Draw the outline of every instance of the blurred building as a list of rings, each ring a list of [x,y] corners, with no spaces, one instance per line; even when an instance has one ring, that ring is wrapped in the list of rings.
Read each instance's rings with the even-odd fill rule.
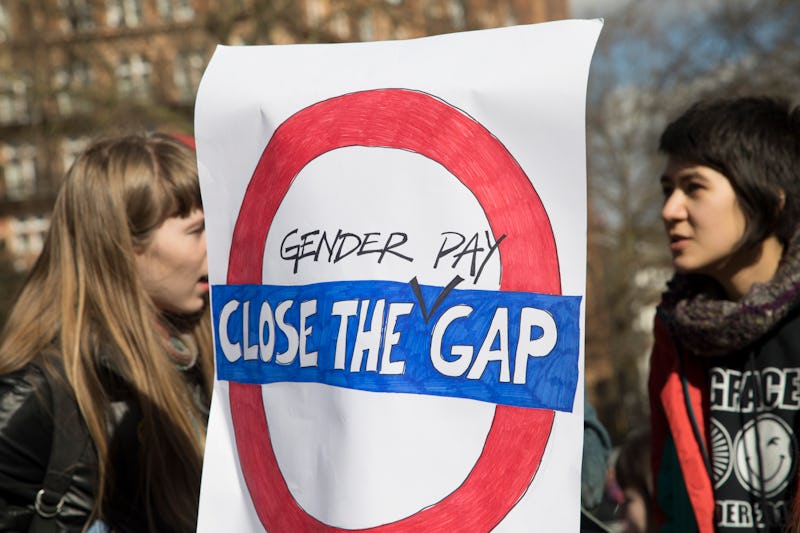
[[[567,18],[567,0],[299,0],[295,1],[259,0],[0,0],[0,219],[0,258],[11,262],[15,270],[25,271],[41,250],[55,190],[74,157],[92,137],[119,129],[162,129],[191,134],[194,98],[203,70],[216,44],[249,44],[375,40],[418,37],[438,33],[536,22]]]
[[[26,0],[1,0],[0,5],[0,223],[0,250],[17,270],[26,270],[41,250],[56,187],[75,156],[95,134],[128,125],[143,127],[165,126],[180,129],[182,124],[189,124],[195,90],[211,46],[190,0],[44,0],[33,2]]]

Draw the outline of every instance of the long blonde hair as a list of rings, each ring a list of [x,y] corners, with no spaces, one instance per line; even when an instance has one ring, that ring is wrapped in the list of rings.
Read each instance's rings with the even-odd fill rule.
[[[145,500],[150,526],[156,516],[169,516],[177,530],[194,530],[204,441],[200,413],[179,370],[167,355],[158,324],[167,321],[143,290],[133,259],[160,225],[170,216],[186,216],[201,205],[194,153],[183,144],[164,134],[137,134],[99,140],[86,149],[73,164],[59,190],[43,252],[32,269],[5,326],[0,347],[0,374],[16,370],[33,361],[43,362],[46,351],[59,352],[68,381],[97,452],[99,475],[94,514],[102,517],[102,499],[113,491],[113,465],[109,464],[108,423],[110,400],[103,377],[111,369],[129,386],[141,410],[140,441]],[[209,319],[204,311],[190,323],[199,348],[198,364],[203,377],[205,392],[210,396],[213,367]]]

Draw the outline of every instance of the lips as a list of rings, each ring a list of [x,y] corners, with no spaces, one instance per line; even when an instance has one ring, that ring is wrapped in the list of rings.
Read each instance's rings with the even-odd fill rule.
[[[676,234],[670,234],[669,237],[670,245],[670,249],[674,252],[681,250],[689,240],[689,238],[685,236]]]
[[[205,276],[201,276],[198,280],[198,283],[201,287],[202,288],[207,291],[209,290],[208,275],[203,275]]]

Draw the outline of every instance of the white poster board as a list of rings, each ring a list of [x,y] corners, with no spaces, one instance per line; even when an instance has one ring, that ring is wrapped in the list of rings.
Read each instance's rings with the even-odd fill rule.
[[[202,531],[449,531],[578,531],[583,413],[583,297],[585,289],[586,210],[584,108],[589,65],[601,21],[564,21],[401,41],[327,45],[217,47],[198,93],[195,131],[207,232],[217,372],[208,431],[198,530]]]

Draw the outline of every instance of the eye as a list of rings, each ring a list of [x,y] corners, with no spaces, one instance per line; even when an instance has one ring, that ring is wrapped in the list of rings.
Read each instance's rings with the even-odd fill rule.
[[[687,193],[694,193],[703,189],[703,185],[698,182],[694,181],[691,181],[687,182],[685,186],[684,186]]]
[[[189,229],[189,233],[192,234],[200,234],[204,232],[205,228],[204,220],[196,224],[192,225]]]
[[[669,198],[674,190],[674,188],[671,184],[664,182],[661,183],[661,188],[663,197],[665,200]]]

